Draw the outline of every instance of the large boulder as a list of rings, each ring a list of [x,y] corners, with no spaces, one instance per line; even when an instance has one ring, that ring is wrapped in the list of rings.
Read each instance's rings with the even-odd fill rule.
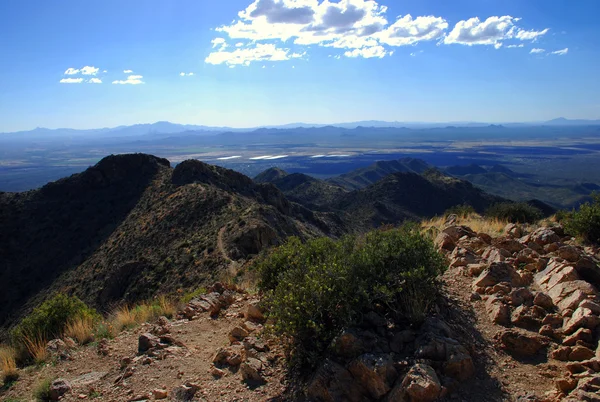
[[[379,356],[371,354],[365,354],[350,362],[348,369],[353,376],[367,391],[370,396],[375,399],[379,399],[389,392],[393,384],[397,378],[398,374],[394,367],[392,359],[388,356]]]
[[[436,237],[434,241],[435,245],[438,249],[449,251],[453,251],[456,246],[456,243],[454,239],[449,234],[442,232],[440,232]]]
[[[566,334],[570,334],[574,332],[580,328],[585,328],[593,330],[600,324],[600,317],[589,309],[584,307],[578,307],[574,312],[572,316],[564,322],[563,330]]]
[[[540,335],[528,333],[523,333],[516,330],[504,330],[496,334],[496,339],[502,348],[515,355],[520,356],[533,356],[548,345],[548,339]]]
[[[328,402],[344,401],[355,402],[359,402],[363,401],[367,398],[368,392],[357,382],[349,371],[341,365],[331,360],[326,359],[313,376],[309,382],[307,390],[308,397],[313,400]]]
[[[521,277],[513,267],[507,263],[497,262],[498,263],[493,263],[481,273],[474,283],[474,287],[486,287],[495,285],[502,282],[507,282],[514,286],[519,286],[522,281]]]
[[[442,388],[440,381],[434,369],[430,366],[426,364],[415,364],[409,371],[402,382],[398,382],[387,398],[388,402],[403,402],[407,401],[414,402],[434,402],[440,395]]]

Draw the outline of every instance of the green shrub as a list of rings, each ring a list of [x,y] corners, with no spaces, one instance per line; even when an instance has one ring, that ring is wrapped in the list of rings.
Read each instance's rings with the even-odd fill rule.
[[[295,238],[260,259],[255,266],[260,276],[260,286],[265,293],[269,315],[273,322],[273,331],[289,340],[291,362],[305,367],[314,365],[321,357],[339,331],[345,327],[359,322],[363,314],[371,310],[377,310],[396,319],[411,321],[422,319],[437,294],[436,278],[445,268],[444,259],[437,253],[431,241],[422,236],[415,225],[398,229],[371,232],[362,237],[346,237],[337,241],[326,238],[311,240],[303,244]]]
[[[585,242],[600,244],[600,194],[592,193],[593,201],[581,205],[578,210],[566,214],[563,218],[563,222],[567,233],[578,236]]]
[[[46,401],[50,401],[50,389],[52,382],[50,379],[44,379],[34,387],[33,395],[36,401],[44,402]]]
[[[533,223],[543,218],[541,210],[526,203],[522,202],[517,203],[507,202],[499,203],[493,205],[487,210],[485,215],[490,218],[494,218],[514,223]]]
[[[462,205],[457,205],[450,208],[444,213],[444,217],[446,217],[446,218],[451,215],[456,215],[460,218],[466,218],[472,214],[476,213],[475,209],[470,205],[466,204],[460,204]]]
[[[36,308],[17,325],[11,332],[11,337],[15,343],[22,343],[25,337],[39,337],[45,339],[51,339],[61,336],[65,328],[66,324],[80,318],[96,320],[100,317],[97,312],[89,307],[75,296],[70,297],[59,293],[44,302]]]

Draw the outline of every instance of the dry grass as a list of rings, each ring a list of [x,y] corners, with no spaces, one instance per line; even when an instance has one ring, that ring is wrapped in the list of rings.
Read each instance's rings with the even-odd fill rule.
[[[476,214],[471,214],[465,217],[458,217],[456,223],[458,225],[462,225],[470,227],[474,231],[478,233],[485,233],[491,236],[498,236],[503,234],[504,229],[509,222],[496,219],[486,218]],[[446,220],[444,217],[436,217],[422,222],[423,231],[433,237],[435,237],[444,227]]]
[[[34,360],[36,364],[42,364],[47,361],[48,358],[47,343],[46,339],[41,335],[38,334],[34,335],[23,336],[23,342],[25,345],[29,354]]]
[[[114,313],[110,322],[113,327],[118,331],[129,328],[132,328],[142,323],[151,321],[161,316],[165,316],[169,318],[173,317],[177,311],[177,305],[171,300],[164,296],[159,296],[155,301],[140,304],[132,308],[128,306],[121,307]]]
[[[93,334],[94,328],[94,324],[92,318],[77,318],[66,325],[64,332],[64,336],[70,337],[77,341],[80,345],[84,345],[92,341],[94,337]]]
[[[0,367],[2,374],[2,380],[4,384],[7,384],[18,379],[19,376],[16,364],[16,353],[15,349],[7,346],[0,346]]]

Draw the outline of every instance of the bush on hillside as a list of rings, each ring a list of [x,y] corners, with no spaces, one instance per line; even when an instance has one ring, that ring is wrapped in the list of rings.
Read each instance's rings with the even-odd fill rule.
[[[457,215],[457,217],[462,218],[466,218],[470,216],[472,214],[476,213],[475,209],[470,205],[466,204],[460,204],[462,205],[457,205],[452,207],[445,211],[444,216],[446,218],[451,215]]]
[[[308,368],[317,363],[340,330],[361,320],[362,315],[370,310],[377,310],[397,320],[414,321],[424,318],[427,309],[437,294],[436,278],[445,268],[444,259],[436,251],[431,241],[422,236],[415,225],[398,229],[371,232],[363,237],[348,236],[340,240],[321,238],[302,243],[298,238],[293,238],[258,261],[255,266],[260,276],[260,287],[265,293],[269,315],[273,322],[273,331],[289,340],[291,362]]]
[[[490,218],[494,218],[514,223],[533,223],[543,218],[542,212],[537,208],[523,202],[515,203],[506,202],[502,203],[498,203],[493,205],[486,211],[485,215]]]
[[[600,244],[600,194],[592,193],[593,201],[581,205],[578,210],[563,215],[562,220],[566,231],[571,234],[579,237],[586,242]]]
[[[65,329],[66,325],[78,319],[84,319],[95,320],[99,318],[98,313],[89,307],[75,296],[67,296],[61,293],[59,293],[44,302],[36,308],[27,316],[12,330],[11,336],[14,342],[18,343],[22,343],[25,338],[32,338],[39,337],[42,339],[49,339],[60,337]]]

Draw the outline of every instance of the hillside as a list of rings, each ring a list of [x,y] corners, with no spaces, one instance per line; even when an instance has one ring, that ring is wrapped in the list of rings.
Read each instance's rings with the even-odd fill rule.
[[[363,189],[351,192],[340,199],[333,207],[343,212],[348,225],[361,228],[377,227],[382,224],[395,224],[407,220],[418,220],[441,214],[449,208],[457,205],[468,204],[481,212],[494,203],[504,201],[501,198],[489,195],[466,181],[443,175],[440,171],[430,170],[421,175],[414,173],[392,173],[374,184]]]
[[[407,158],[402,159],[389,161],[379,161],[367,167],[357,169],[345,174],[331,178],[328,181],[333,184],[340,186],[349,190],[357,190],[368,186],[393,173],[406,172],[410,172],[420,174],[432,167],[421,159]]]
[[[152,297],[158,292],[172,292],[179,288],[191,288],[223,275],[232,262],[241,263],[249,256],[292,235],[307,237],[326,235],[338,235],[344,230],[327,215],[314,213],[288,200],[271,184],[257,184],[242,174],[193,160],[183,162],[173,170],[167,160],[143,154],[108,156],[97,164],[83,172],[25,193],[0,193],[0,249],[2,257],[0,276],[0,324],[4,327],[53,291],[61,291],[79,296],[89,304],[102,310],[115,303]]]
[[[298,203],[308,208],[316,210],[327,210],[329,206],[349,191],[344,188],[326,181],[320,180],[304,174],[298,173],[289,174],[280,169],[275,168],[271,168],[255,177],[255,182],[264,183],[270,183],[276,186],[290,200]]]

